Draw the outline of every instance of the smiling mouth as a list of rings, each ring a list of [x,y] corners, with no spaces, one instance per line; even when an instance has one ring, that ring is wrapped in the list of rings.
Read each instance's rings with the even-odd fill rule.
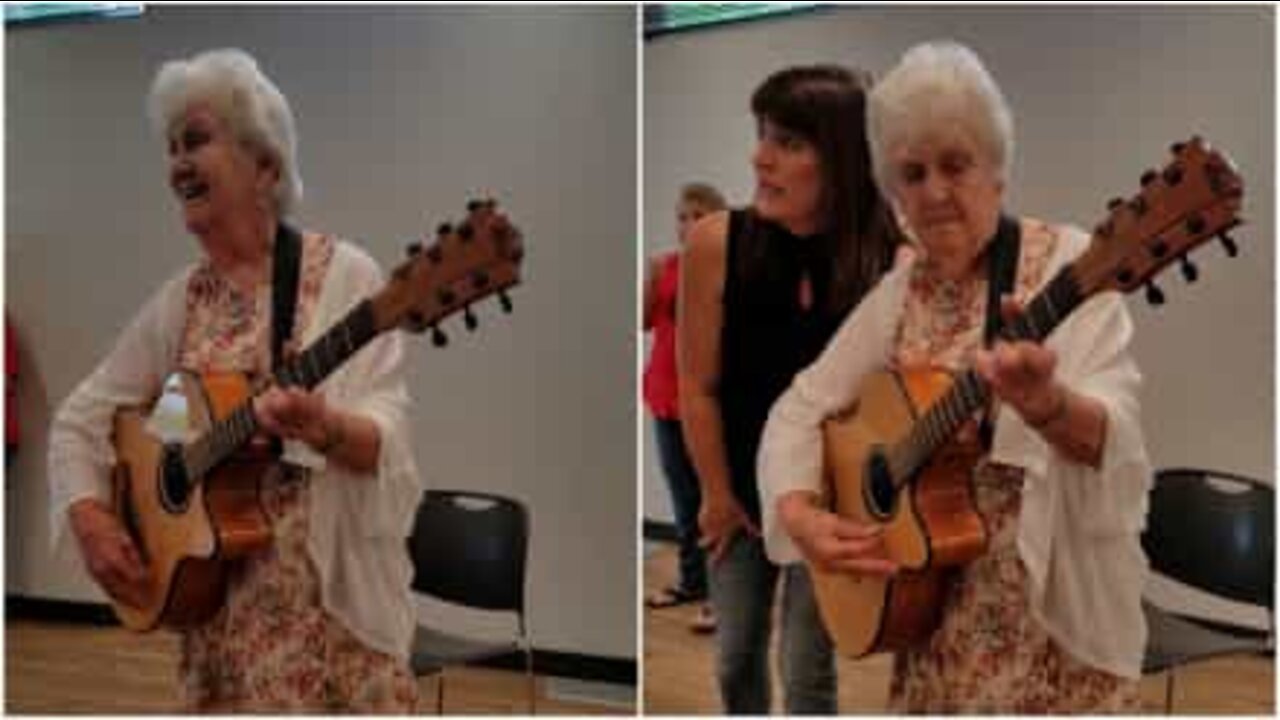
[[[193,179],[185,179],[175,183],[175,191],[179,198],[185,202],[190,202],[203,199],[208,195],[209,188],[207,184],[201,181]]]

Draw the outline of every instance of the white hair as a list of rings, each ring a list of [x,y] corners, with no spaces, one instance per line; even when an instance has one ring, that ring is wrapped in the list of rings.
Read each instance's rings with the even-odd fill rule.
[[[1014,140],[1012,115],[1000,90],[980,59],[971,49],[951,41],[921,43],[908,50],[897,65],[873,88],[868,100],[868,137],[875,178],[883,192],[892,196],[894,185],[889,165],[889,152],[899,144],[910,145],[943,131],[959,127],[969,132],[999,172],[1000,179],[1007,181],[1012,160]]]
[[[277,212],[286,217],[302,198],[302,182],[298,171],[296,154],[297,140],[293,115],[287,100],[275,85],[262,73],[253,57],[243,50],[231,48],[206,51],[189,59],[166,62],[157,73],[148,96],[148,114],[153,128],[165,136],[190,107],[196,104],[206,105],[231,127],[233,133],[244,143],[271,156],[280,165],[280,176],[274,191]]]

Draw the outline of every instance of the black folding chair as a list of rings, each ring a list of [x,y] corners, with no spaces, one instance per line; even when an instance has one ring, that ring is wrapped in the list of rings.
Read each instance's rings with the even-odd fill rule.
[[[525,655],[529,714],[535,712],[535,688],[531,648],[525,613],[525,580],[529,526],[528,510],[519,501],[491,494],[461,491],[430,490],[424,493],[408,543],[414,566],[413,591],[467,607],[513,613],[518,621],[518,632],[509,642],[474,639],[418,623],[411,652],[411,666],[417,678],[438,673],[437,710],[443,715],[444,691],[444,670],[447,666],[467,664],[520,651]]]
[[[1274,488],[1254,479],[1210,470],[1181,468],[1158,471],[1151,493],[1147,527],[1141,539],[1153,572],[1221,598],[1265,608],[1269,627],[1265,630],[1242,627],[1227,620],[1208,621],[1164,610],[1143,599],[1149,635],[1143,666],[1144,673],[1166,672],[1166,713],[1172,712],[1175,672],[1178,667],[1199,660],[1236,653],[1274,653]]]

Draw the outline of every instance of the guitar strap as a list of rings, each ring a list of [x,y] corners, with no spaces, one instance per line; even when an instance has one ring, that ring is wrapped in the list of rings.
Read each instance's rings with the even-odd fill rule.
[[[278,377],[284,362],[284,345],[292,335],[297,299],[300,272],[301,238],[298,231],[283,222],[279,222],[275,238],[273,262],[271,359],[273,376]],[[271,444],[272,454],[279,459],[283,454],[283,444],[279,437],[273,437]]]
[[[273,373],[279,370],[283,362],[284,345],[292,334],[293,328],[300,271],[301,239],[297,231],[282,221],[278,226],[274,245],[271,356]]]
[[[1001,297],[1012,291],[1015,281],[1020,249],[1020,226],[1017,219],[1001,214],[996,234],[992,241],[989,253],[988,292],[983,344],[988,348],[992,346],[1003,325],[1000,312]],[[984,449],[990,450],[994,436],[992,409],[990,405],[980,421],[979,436]]]

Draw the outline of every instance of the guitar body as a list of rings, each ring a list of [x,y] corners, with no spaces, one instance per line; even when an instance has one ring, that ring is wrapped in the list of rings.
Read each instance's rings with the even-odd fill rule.
[[[162,626],[181,628],[201,624],[218,611],[224,597],[231,562],[268,544],[271,538],[270,525],[259,500],[259,480],[273,461],[267,449],[251,445],[224,463],[200,482],[188,482],[180,463],[171,462],[183,445],[163,443],[149,431],[148,416],[135,407],[118,410],[113,420],[113,438],[118,460],[113,472],[116,511],[133,538],[149,568],[151,581],[145,603],[136,607],[113,600],[115,612],[125,627],[140,632]],[[199,376],[184,373],[180,375],[181,393],[166,395],[157,403],[172,413],[183,405],[192,429],[204,429],[249,397],[250,387],[244,376],[230,373]]]
[[[976,443],[950,443],[934,456],[913,481],[897,491],[888,513],[876,511],[868,499],[874,481],[873,457],[906,436],[922,411],[951,387],[951,375],[938,371],[880,372],[867,377],[851,410],[824,423],[826,492],[830,508],[840,516],[883,527],[887,554],[904,569],[894,578],[828,572],[809,566],[821,615],[839,653],[857,658],[875,652],[904,648],[926,639],[936,626],[948,579],[954,567],[976,558],[986,546],[986,529],[974,506],[970,477],[980,453]]]

